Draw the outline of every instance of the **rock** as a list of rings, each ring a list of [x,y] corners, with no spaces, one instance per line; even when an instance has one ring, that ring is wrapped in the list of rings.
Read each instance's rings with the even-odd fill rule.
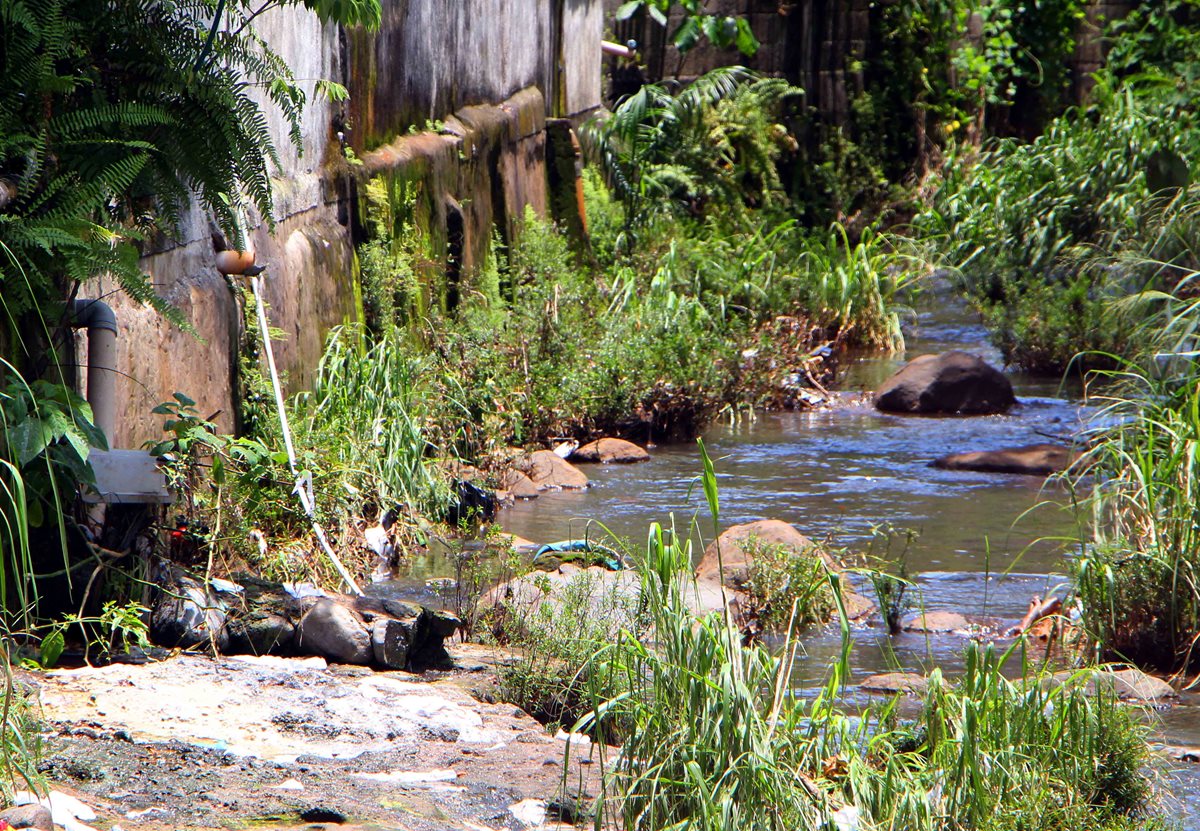
[[[1170,698],[1177,698],[1178,694],[1170,684],[1163,680],[1136,669],[1125,669],[1111,672],[1100,673],[1097,677],[1101,683],[1108,681],[1114,685],[1118,698],[1128,701],[1155,702]]]
[[[751,559],[746,550],[753,545],[752,540],[756,540],[757,544],[769,546],[779,545],[791,550],[795,556],[809,556],[815,549],[814,543],[788,523],[778,520],[762,520],[730,527],[705,549],[704,555],[696,570],[697,580],[720,582],[723,576],[725,584],[737,588],[744,586],[748,579]],[[822,552],[821,556],[831,568],[837,569],[837,564]]]
[[[228,625],[229,653],[248,653],[258,655],[287,653],[292,647],[296,629],[293,623],[284,616],[267,612],[255,611],[231,621]]]
[[[1191,763],[1200,763],[1200,748],[1191,747],[1171,746],[1169,745],[1164,747],[1164,751],[1167,756],[1174,760]]]
[[[228,635],[225,631],[226,605],[214,593],[206,591],[200,582],[172,568],[163,579],[158,599],[153,605],[149,625],[151,639],[159,645],[172,648],[178,647],[213,646],[220,652],[228,648]]]
[[[78,799],[66,793],[51,790],[44,799],[29,791],[18,791],[13,797],[14,806],[41,807],[49,811],[54,824],[66,827],[80,824],[76,821],[88,822],[93,821],[98,817],[93,809]]]
[[[356,606],[360,612],[369,615],[385,614],[397,621],[407,634],[408,642],[407,668],[445,664],[449,659],[444,644],[445,638],[451,637],[462,625],[461,619],[448,611],[431,609],[417,604],[390,598],[380,600],[373,598],[357,598]]]
[[[951,454],[940,458],[931,463],[933,467],[950,470],[1037,475],[1047,475],[1067,469],[1080,455],[1066,446],[1051,444],[1035,444],[991,451],[982,451]]]
[[[330,598],[320,598],[301,619],[296,634],[296,643],[303,651],[318,654],[332,661],[356,664],[368,664],[373,656],[372,640],[360,617],[349,609]]]
[[[847,589],[843,582],[843,592],[842,596],[847,618],[852,621],[862,621],[874,614],[877,609],[876,604],[864,596]]]
[[[375,663],[380,666],[391,669],[403,669],[407,668],[411,629],[396,619],[379,618],[372,625],[371,638]]]
[[[923,695],[928,687],[928,677],[914,673],[902,672],[892,672],[873,675],[863,680],[859,686],[862,690],[875,693]]]
[[[541,620],[546,611],[556,615],[567,604],[587,604],[588,612],[574,612],[592,616],[597,625],[602,622],[614,636],[623,628],[637,628],[636,617],[641,586],[639,575],[633,570],[612,571],[599,566],[583,568],[568,562],[553,570],[522,575],[500,584],[488,591],[481,600],[481,608],[496,608],[499,613],[513,616],[515,622]],[[543,605],[549,607],[543,612],[539,611]]]
[[[501,488],[507,492],[513,499],[530,499],[537,498],[540,492],[538,488],[528,476],[517,470],[508,470],[501,479]]]
[[[832,572],[841,572],[841,565],[791,525],[779,520],[762,520],[730,527],[708,546],[696,570],[699,596],[705,596],[707,587],[713,587],[706,593],[719,592],[722,579],[727,589],[740,595],[748,580],[752,559],[747,552],[753,545],[782,546],[790,550],[793,557],[818,555]],[[875,603],[843,586],[843,601],[849,620],[862,620],[875,610]]]
[[[1114,692],[1120,700],[1134,702],[1161,703],[1168,699],[1178,697],[1178,693],[1167,682],[1136,669],[1126,669],[1118,670],[1099,669],[1089,672],[1079,672],[1065,671],[1053,674],[1050,681],[1059,684],[1085,680],[1085,690],[1089,693],[1094,693],[1100,685]]]
[[[573,461],[587,463],[635,463],[649,460],[650,456],[646,450],[628,441],[615,438],[602,438],[585,445],[576,450],[569,458]]]
[[[542,800],[532,799],[525,799],[508,807],[508,812],[524,827],[540,827],[545,824],[547,817],[546,803]]]
[[[295,598],[285,592],[282,585],[246,574],[238,574],[238,580],[243,589],[240,605],[234,604],[229,608],[226,628],[229,637],[228,652],[232,654],[247,653],[256,655],[287,654],[294,649],[295,623],[302,609]]]
[[[445,521],[452,526],[492,521],[499,506],[498,499],[494,493],[470,481],[458,479],[452,485],[454,499],[447,511]]]
[[[559,489],[584,489],[589,485],[586,475],[551,451],[543,450],[532,453],[517,466],[527,475],[539,491]]]
[[[30,804],[21,806],[15,806],[0,811],[0,823],[5,823],[13,829],[36,829],[40,831],[54,831],[54,824],[50,809],[40,804]]]
[[[877,409],[888,412],[936,414],[991,414],[1006,412],[1016,402],[1010,382],[1003,374],[976,356],[958,350],[935,355],[925,355],[914,359],[881,386],[875,395],[874,402]]]
[[[343,824],[347,822],[347,816],[342,812],[338,810],[323,806],[316,806],[305,809],[300,812],[300,817],[304,822],[313,823],[322,823]]]
[[[964,633],[976,630],[980,627],[961,614],[943,611],[929,611],[915,613],[905,618],[902,623],[903,631],[932,634],[955,633]]]

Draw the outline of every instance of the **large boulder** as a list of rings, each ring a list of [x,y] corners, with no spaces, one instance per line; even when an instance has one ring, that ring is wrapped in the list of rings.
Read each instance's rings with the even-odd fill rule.
[[[1016,401],[1010,382],[1003,374],[977,356],[959,351],[952,351],[941,354],[920,356],[914,359],[881,386],[875,395],[874,402],[877,409],[888,412],[929,414],[991,414],[1006,412]]]
[[[831,569],[837,569],[838,565],[825,553],[817,548],[812,541],[789,524],[779,520],[761,520],[730,527],[706,548],[704,555],[696,570],[697,579],[702,581],[723,582],[727,585],[739,588],[747,583],[752,562],[752,552],[755,545],[770,546],[782,546],[790,550],[794,556],[810,556],[816,551]]]
[[[1144,703],[1161,704],[1170,699],[1178,698],[1178,694],[1170,684],[1163,680],[1134,668],[1116,670],[1108,669],[1080,672],[1063,671],[1053,675],[1049,682],[1058,684],[1069,683],[1077,684],[1082,683],[1086,692],[1093,695],[1099,686],[1116,695],[1119,700]]]
[[[374,656],[372,638],[363,619],[345,606],[330,598],[320,598],[300,620],[296,633],[296,645],[304,651],[314,653],[332,661],[355,664],[369,664]]]
[[[1066,470],[1080,455],[1067,446],[1044,443],[990,451],[981,451],[950,454],[932,462],[933,467],[950,470],[1037,475],[1043,476]]]
[[[615,438],[603,438],[586,444],[574,451],[570,457],[571,461],[587,463],[634,463],[647,461],[650,457],[647,451],[641,447],[628,441]]]
[[[928,688],[929,680],[926,676],[909,672],[889,672],[870,676],[861,682],[860,689],[867,692],[890,694],[907,694],[915,696],[923,696]]]
[[[761,520],[730,527],[708,546],[695,572],[699,596],[723,594],[720,589],[722,583],[740,602],[745,601],[744,590],[749,580],[755,549],[760,546],[779,546],[787,550],[791,557],[819,557],[832,572],[841,572],[842,566],[835,559],[788,523],[778,520]],[[843,582],[842,598],[847,617],[852,620],[862,620],[875,611],[874,603],[851,590]],[[754,610],[746,608],[750,615],[754,615]]]
[[[588,479],[585,474],[550,450],[541,450],[533,453],[517,464],[518,469],[526,474],[539,491],[563,489],[585,489],[588,485]]]

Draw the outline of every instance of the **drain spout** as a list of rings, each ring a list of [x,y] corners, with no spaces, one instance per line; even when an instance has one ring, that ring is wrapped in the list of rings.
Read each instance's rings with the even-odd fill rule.
[[[115,440],[116,418],[116,395],[117,361],[116,342],[118,331],[116,316],[110,307],[102,301],[93,299],[75,299],[68,305],[68,317],[72,328],[86,328],[88,333],[88,350],[87,399],[92,409],[95,424],[104,434],[111,449]]]

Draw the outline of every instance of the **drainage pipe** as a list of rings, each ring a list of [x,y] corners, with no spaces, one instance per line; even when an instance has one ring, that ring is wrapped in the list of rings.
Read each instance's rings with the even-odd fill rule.
[[[628,58],[632,58],[636,56],[636,42],[631,40],[626,44],[620,44],[602,39],[601,46],[602,53],[619,57]]]
[[[76,299],[69,302],[67,311],[70,324],[73,328],[86,328],[88,335],[88,364],[86,397],[92,409],[94,423],[104,434],[111,449],[115,440],[116,418],[116,394],[117,362],[116,342],[118,330],[116,317],[111,308],[101,300],[91,299]]]

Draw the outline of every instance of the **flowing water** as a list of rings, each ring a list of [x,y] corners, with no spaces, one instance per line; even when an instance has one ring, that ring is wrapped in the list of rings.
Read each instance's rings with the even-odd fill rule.
[[[1006,415],[962,418],[895,416],[874,411],[866,394],[913,356],[953,349],[971,351],[1000,366],[1000,356],[988,345],[984,328],[945,291],[926,295],[923,308],[909,327],[907,354],[860,356],[843,369],[838,406],[816,411],[769,413],[712,427],[703,438],[719,475],[721,527],[762,519],[784,519],[812,538],[827,539],[835,546],[901,561],[916,584],[919,604],[926,608],[1017,621],[1034,595],[1063,590],[1065,562],[1078,552],[1083,529],[1068,488],[1036,477],[945,471],[928,466],[933,459],[952,452],[996,449],[1071,437],[1090,414],[1075,391],[1042,379],[1011,375],[1020,404]],[[698,481],[701,465],[695,444],[651,448],[651,461],[631,466],[586,466],[593,487],[583,492],[551,493],[503,510],[499,519],[506,531],[538,543],[610,533],[638,546],[654,521],[684,529],[692,522],[709,539],[713,528]],[[937,666],[952,677],[961,668],[961,639],[908,633],[892,636],[877,626],[854,628],[853,681],[894,668],[922,672]],[[839,634],[831,630],[806,633],[794,680],[798,696],[821,683],[841,646]],[[1166,743],[1200,745],[1200,698],[1188,695],[1162,715],[1158,726]],[[1185,823],[1200,828],[1200,776],[1185,769],[1173,775],[1171,789],[1183,798]],[[905,528],[917,534],[906,542]]]

